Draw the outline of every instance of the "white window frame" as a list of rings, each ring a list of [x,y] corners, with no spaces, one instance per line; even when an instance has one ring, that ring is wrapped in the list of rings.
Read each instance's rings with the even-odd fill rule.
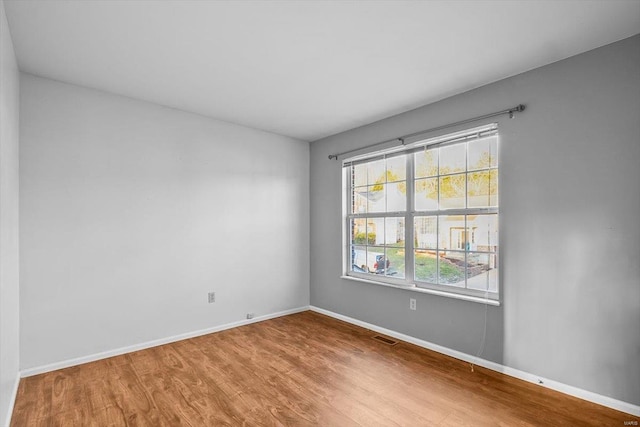
[[[496,241],[495,258],[495,262],[498,274],[496,278],[497,291],[471,289],[467,288],[467,279],[465,276],[465,288],[454,286],[427,282],[414,279],[414,266],[415,262],[414,249],[414,218],[426,216],[494,214],[499,218],[500,197],[498,184],[497,206],[488,208],[441,209],[438,203],[438,210],[415,210],[414,189],[415,182],[414,153],[469,141],[495,136],[500,146],[497,122],[486,125],[433,138],[423,139],[401,146],[348,158],[343,161],[343,234],[345,238],[343,245],[344,262],[343,277],[365,282],[398,287],[475,301],[492,301],[499,304],[500,296],[500,243]],[[392,217],[404,218],[405,230],[405,274],[404,278],[352,271],[352,263],[351,220],[358,218],[388,218]],[[352,196],[351,166],[360,163],[365,163],[398,155],[406,155],[406,210],[401,212],[351,213]],[[469,171],[467,147],[467,158],[464,172],[466,177],[470,172],[482,171],[483,169]],[[467,247],[463,250],[466,264],[469,252],[484,252],[482,251],[472,251]],[[498,170],[498,181],[500,178],[499,149],[497,167],[486,168]],[[465,191],[465,206],[467,206],[468,191]],[[438,170],[437,179],[447,174],[440,175]],[[465,223],[464,229],[469,229]]]

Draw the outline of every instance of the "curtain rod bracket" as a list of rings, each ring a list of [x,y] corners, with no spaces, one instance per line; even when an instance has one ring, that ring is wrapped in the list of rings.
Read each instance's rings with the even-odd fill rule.
[[[514,113],[517,112],[521,112],[525,110],[525,106],[523,104],[519,104],[518,106],[513,109],[509,110],[509,117],[510,119],[514,118]]]

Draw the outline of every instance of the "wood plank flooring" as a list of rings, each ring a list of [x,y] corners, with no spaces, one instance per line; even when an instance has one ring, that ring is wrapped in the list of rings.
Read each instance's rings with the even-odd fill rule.
[[[372,339],[374,332],[308,311],[23,379],[20,383],[11,426],[287,426],[500,426],[623,426],[625,421],[639,421],[636,417],[565,395],[479,367],[472,373],[469,364],[404,342],[391,346]]]

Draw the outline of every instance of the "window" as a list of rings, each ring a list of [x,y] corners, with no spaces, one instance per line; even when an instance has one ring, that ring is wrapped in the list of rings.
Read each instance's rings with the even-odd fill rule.
[[[344,179],[348,202],[345,218],[347,275],[402,286],[418,287],[465,295],[498,298],[498,127],[494,124],[433,139],[420,140],[398,149],[349,159],[344,162]]]

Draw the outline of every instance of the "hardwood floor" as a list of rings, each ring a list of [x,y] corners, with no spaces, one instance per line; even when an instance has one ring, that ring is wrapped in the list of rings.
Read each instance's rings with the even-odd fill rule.
[[[309,311],[23,379],[20,383],[11,426],[206,426],[271,425],[372,426],[559,426],[564,425],[623,426],[625,421],[639,421],[636,417],[565,395],[479,367],[472,373],[469,364],[407,343],[391,346],[372,339],[376,333]]]

